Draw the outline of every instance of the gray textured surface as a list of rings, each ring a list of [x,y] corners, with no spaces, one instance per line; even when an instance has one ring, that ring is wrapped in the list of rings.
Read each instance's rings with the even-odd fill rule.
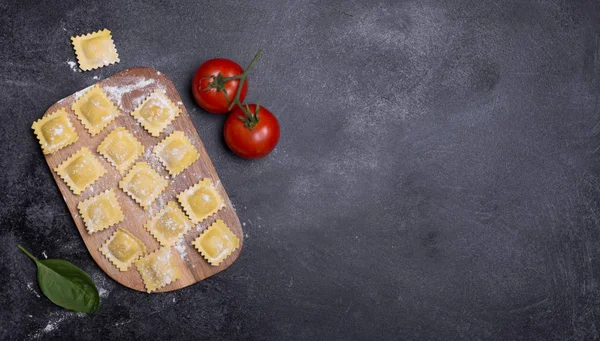
[[[95,339],[97,334],[116,339],[166,339],[374,340],[378,339],[477,340],[584,340],[599,339],[600,295],[599,281],[600,233],[600,4],[596,1],[324,1],[261,0],[251,1],[128,2],[112,0],[88,4],[72,1],[21,1],[0,3],[0,199],[0,339]],[[152,66],[172,77],[245,226],[246,244],[239,260],[227,271],[175,293],[148,296],[122,287],[103,274],[88,255],[45,163],[30,126],[55,101],[112,74],[132,66]],[[274,153],[262,161],[247,162],[230,155],[220,138],[223,118],[206,114],[194,104],[188,89],[193,71],[205,59],[225,56],[245,65],[260,47],[266,54],[251,75],[249,100],[259,100],[280,118],[283,139]],[[66,313],[38,294],[34,265],[15,247],[20,242],[36,254],[69,259],[91,274],[103,294],[101,311],[90,315]],[[112,30],[122,63],[91,72],[73,72],[66,61],[75,61],[68,37],[106,27]]]

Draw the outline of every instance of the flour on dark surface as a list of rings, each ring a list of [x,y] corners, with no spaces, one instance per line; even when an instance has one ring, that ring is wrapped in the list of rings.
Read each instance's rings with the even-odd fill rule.
[[[1,60],[0,189],[0,274],[0,339],[105,339],[324,340],[598,340],[600,235],[599,120],[600,72],[600,3],[591,0],[527,2],[507,0],[423,1],[321,1],[189,2],[168,6],[161,2],[121,2],[113,0],[88,4],[53,2],[0,5]],[[30,127],[54,102],[129,67],[151,66],[172,79],[215,166],[247,234],[240,257],[229,269],[177,292],[153,295],[133,291],[113,281],[93,262],[76,229]],[[244,67],[260,47],[266,52],[250,74],[247,101],[259,102],[279,117],[282,137],[274,153],[257,161],[242,160],[230,153],[221,136],[225,116],[208,114],[196,105],[189,88],[193,73],[204,60],[218,57],[231,58]],[[15,247],[21,243],[37,255],[66,259],[90,273],[101,294],[101,310],[82,316],[56,307],[40,293],[35,280],[35,265]],[[119,46],[120,63],[90,72],[79,72],[69,36],[109,27]],[[118,89],[108,89],[116,105],[123,98]],[[207,226],[207,221],[190,230],[196,238]],[[186,257],[197,257],[196,250],[187,246]],[[153,84],[143,84],[142,92],[153,90]]]

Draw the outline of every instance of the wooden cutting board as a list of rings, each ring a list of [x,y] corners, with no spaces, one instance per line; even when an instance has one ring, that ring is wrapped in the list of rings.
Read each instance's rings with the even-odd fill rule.
[[[61,108],[65,109],[79,136],[77,142],[45,157],[57,184],[88,250],[100,268],[112,278],[123,285],[139,291],[146,291],[143,281],[135,266],[131,266],[128,271],[121,272],[98,250],[103,244],[119,226],[131,232],[145,244],[149,253],[158,249],[160,245],[144,227],[144,223],[150,219],[170,200],[177,202],[176,195],[195,184],[203,178],[209,178],[216,186],[225,203],[225,207],[213,216],[194,226],[185,236],[184,242],[178,247],[172,247],[171,251],[179,263],[183,277],[155,292],[166,292],[176,290],[190,285],[213,275],[229,267],[238,257],[243,245],[243,234],[240,222],[224,188],[173,83],[162,73],[154,69],[146,67],[136,67],[124,71],[97,83],[105,90],[111,100],[119,109],[121,113],[112,123],[96,136],[92,137],[71,109],[72,103],[87,90],[87,88],[60,100],[48,109],[45,115],[50,114]],[[122,176],[108,161],[96,152],[97,147],[106,136],[117,127],[126,127],[145,147],[145,153],[138,161],[145,161],[164,177],[168,177],[169,186],[146,212],[138,204],[119,188],[118,183]],[[74,195],[61,178],[53,170],[82,146],[87,146],[108,171],[105,175],[79,195]],[[130,114],[140,102],[158,88],[165,90],[170,100],[181,108],[182,112],[159,137],[152,137]],[[114,190],[125,216],[124,221],[102,231],[89,235],[77,208],[79,202],[111,188]],[[218,266],[211,266],[191,244],[205,229],[217,219],[222,219],[240,240],[240,245],[229,257]],[[200,154],[200,158],[175,177],[171,177],[156,157],[151,152],[153,147],[175,130],[183,131]]]

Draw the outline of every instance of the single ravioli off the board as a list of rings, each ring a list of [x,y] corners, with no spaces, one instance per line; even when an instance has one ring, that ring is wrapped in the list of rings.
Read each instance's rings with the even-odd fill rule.
[[[73,36],[71,39],[81,70],[86,71],[92,70],[101,67],[120,62],[116,48],[112,39],[111,32],[105,28],[103,30],[80,36]]]

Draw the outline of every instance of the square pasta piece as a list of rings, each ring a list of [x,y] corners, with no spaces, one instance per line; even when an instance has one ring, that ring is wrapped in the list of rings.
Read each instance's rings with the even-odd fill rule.
[[[192,223],[196,224],[204,220],[219,211],[224,205],[223,200],[217,191],[214,185],[210,180],[205,178],[193,186],[177,195],[178,200],[182,206]]]
[[[213,266],[217,266],[231,254],[235,249],[239,247],[239,240],[223,221],[219,219],[209,227],[197,238],[192,243],[205,259]]]
[[[121,271],[127,271],[133,262],[146,253],[146,247],[143,242],[138,239],[128,231],[118,227],[115,232],[111,236],[103,245],[99,250],[112,263]]]
[[[175,176],[196,161],[200,156],[199,154],[191,142],[182,131],[176,131],[161,141],[153,150],[154,154],[160,159],[162,163],[171,175]]]
[[[169,247],[162,247],[156,251],[136,261],[135,264],[140,273],[148,293],[152,292],[178,280],[182,275],[177,263],[171,252]]]
[[[100,194],[83,201],[78,204],[78,209],[89,234],[103,230],[124,220],[124,215],[113,189],[109,189]]]
[[[181,109],[170,100],[163,91],[157,89],[142,102],[131,114],[153,137],[158,137],[177,116],[181,113]]]
[[[65,182],[75,195],[78,195],[95,182],[107,172],[102,165],[87,147],[83,147],[76,152],[56,168],[55,171]]]
[[[164,208],[149,221],[144,226],[159,242],[163,246],[171,246],[178,242],[178,241],[192,226],[185,214],[174,201],[170,201]]]
[[[112,64],[120,61],[118,56],[117,51],[111,36],[111,32],[104,28],[103,30],[81,36],[73,36],[71,39],[80,67],[83,71],[87,71]]]
[[[168,181],[163,178],[146,162],[137,162],[129,172],[119,183],[119,187],[140,205],[145,211],[155,201],[168,185]]]
[[[117,107],[112,103],[100,86],[95,85],[75,102],[72,105],[72,109],[85,127],[93,137],[96,135],[112,122],[119,114]]]
[[[65,109],[61,108],[49,115],[43,117],[32,124],[32,128],[34,131],[42,148],[44,154],[50,154],[67,146],[77,141],[78,139],[78,135],[69,118]]]
[[[144,147],[140,141],[136,139],[134,135],[129,132],[126,128],[120,127],[114,130],[109,134],[106,137],[97,148],[97,152],[103,156],[106,159],[122,174],[144,153]]]

